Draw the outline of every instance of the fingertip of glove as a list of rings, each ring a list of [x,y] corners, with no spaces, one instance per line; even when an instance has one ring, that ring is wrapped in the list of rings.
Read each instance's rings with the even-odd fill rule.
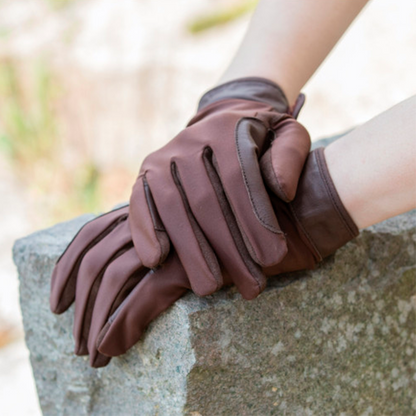
[[[169,253],[170,247],[169,240],[167,239],[167,244],[160,244],[158,248],[153,247],[152,250],[139,250],[140,255],[140,259],[144,267],[150,268],[151,269],[156,267],[162,264],[166,259]]]
[[[59,315],[67,311],[73,302],[73,299],[68,298],[64,298],[56,296],[56,294],[52,293],[51,293],[49,306],[52,313]]]
[[[106,356],[102,354],[99,353],[93,356],[90,356],[90,366],[94,368],[101,368],[107,366],[111,360],[111,357]]]
[[[50,299],[50,303],[49,305],[51,312],[57,315],[59,315],[66,311],[67,309],[68,308],[63,308],[59,303],[58,301],[51,297]]]
[[[141,232],[136,232],[132,231],[132,240],[138,256],[144,267],[153,268],[163,263],[169,255],[170,249],[170,242],[168,234],[164,231],[155,229],[151,230],[152,235]]]
[[[241,292],[243,299],[248,300],[253,300],[259,296],[262,293],[266,286],[266,282],[262,282],[259,286],[255,287],[253,287],[253,290]]]
[[[96,347],[98,352],[106,356],[116,356],[122,354],[122,352],[118,353],[114,349],[114,345],[109,343],[107,338],[106,336],[111,326],[111,322],[107,322],[100,332],[96,342]]]
[[[79,356],[83,356],[88,355],[88,349],[86,345],[82,344],[77,344],[75,347],[74,351],[75,355]]]
[[[294,199],[294,195],[287,195],[286,191],[280,184],[280,182],[276,175],[276,173],[273,166],[271,149],[269,149],[260,160],[260,165],[263,178],[268,188],[276,195],[285,202],[290,202],[290,198]]]
[[[285,235],[283,232],[276,235],[275,246],[274,245],[273,255],[266,264],[266,262],[264,262],[260,265],[263,267],[270,267],[275,265],[282,261],[285,256],[287,255],[288,251],[287,240]]]

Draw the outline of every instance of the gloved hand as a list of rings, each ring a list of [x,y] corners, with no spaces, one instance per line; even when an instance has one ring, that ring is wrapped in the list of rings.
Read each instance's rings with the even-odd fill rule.
[[[268,268],[264,268],[263,272],[268,276],[275,276],[282,273],[314,268],[324,258],[335,252],[339,248],[358,235],[358,229],[343,205],[330,176],[325,159],[324,148],[319,148],[309,154],[300,178],[295,198],[290,202],[285,202],[275,194],[280,194],[279,182],[276,178],[275,161],[275,152],[279,149],[273,144],[263,157],[261,161],[261,166],[275,213],[286,236],[288,247],[288,253],[279,264]],[[136,305],[141,301],[139,291],[133,290],[124,301],[117,314],[110,318],[104,332],[107,345],[101,343],[99,348],[102,353],[112,355],[122,353],[138,341],[140,332],[133,333],[129,328],[141,327],[141,312]],[[174,276],[172,289],[177,288],[178,274],[180,267],[180,262],[170,269]],[[224,275],[227,285],[232,283],[232,279]],[[109,350],[110,340],[114,343],[115,349]],[[103,302],[107,302],[114,297],[110,294]],[[105,297],[105,293],[100,291],[99,296]],[[184,274],[181,279],[187,280]],[[189,282],[186,287],[190,287]]]
[[[173,251],[162,266],[156,270],[144,268],[133,247],[130,231],[127,223],[128,207],[123,207],[100,216],[84,225],[58,260],[52,274],[50,304],[52,312],[59,314],[65,312],[75,300],[75,311],[73,331],[75,342],[75,354],[80,355],[90,355],[90,364],[94,367],[101,367],[108,364],[112,356],[122,354],[138,340],[149,323],[190,289],[189,282],[179,260]],[[118,308],[130,293],[136,301],[129,304],[127,308]],[[97,351],[101,347],[106,356]]]
[[[80,355],[90,354],[91,366],[98,367],[108,364],[110,357],[124,353],[139,340],[148,324],[184,294],[191,286],[182,266],[173,250],[161,268],[153,271],[143,267],[133,248],[129,228],[126,222],[129,208],[125,207],[96,218],[83,227],[58,261],[53,273],[51,295],[51,310],[56,313],[63,313],[75,299],[74,335],[76,342],[76,353]],[[281,273],[315,267],[318,262],[335,251],[358,234],[358,229],[343,206],[332,181],[326,165],[323,148],[310,153],[300,178],[296,197],[288,204],[275,195],[277,184],[273,162],[275,149],[274,145],[262,158],[261,165],[275,212],[286,235],[289,252],[279,264],[262,270],[266,275],[271,276]],[[232,279],[224,273],[225,285],[232,284]]]
[[[188,139],[197,144],[204,173],[199,175],[199,184],[206,186],[206,190],[198,188],[191,195],[206,200],[190,210],[188,199],[179,183],[180,179],[172,168],[173,176],[168,175],[168,179],[175,178],[174,188],[166,191],[166,200],[161,205],[173,208],[169,195],[176,195],[179,199],[177,208],[187,211],[185,218],[179,216],[174,226],[180,224],[180,238],[174,237],[180,246],[192,278],[188,278],[173,250],[168,260],[156,272],[145,268],[134,250],[128,221],[127,208],[120,209],[93,220],[82,229],[57,263],[52,277],[51,308],[56,314],[65,311],[75,299],[74,335],[76,342],[76,353],[82,355],[89,353],[92,366],[103,366],[109,359],[97,352],[97,345],[108,355],[118,355],[135,343],[148,323],[191,287],[197,294],[211,293],[225,285],[235,283],[245,298],[253,298],[265,288],[265,277],[259,265],[250,257],[246,233],[242,235],[239,227],[248,227],[245,223],[239,224],[221,183],[217,164],[212,149],[198,140],[198,135],[208,131],[216,138],[215,130],[222,126],[218,133],[232,150],[239,170],[234,184],[246,186],[251,198],[247,221],[252,221],[256,213],[254,228],[258,227],[260,219],[268,227],[267,231],[274,240],[269,252],[280,253],[272,265],[286,253],[286,243],[278,225],[260,175],[257,158],[261,154],[258,146],[265,148],[274,140],[277,151],[277,161],[282,198],[293,198],[300,173],[310,145],[310,140],[306,130],[289,115],[278,113],[273,106],[287,109],[287,102],[278,86],[264,79],[243,79],[223,85],[206,94],[201,101],[201,110],[189,125],[199,126]],[[136,331],[123,331],[116,325],[103,325],[133,286],[140,300],[132,305],[133,310],[141,312]],[[139,187],[138,194],[145,198],[144,204],[151,209],[151,224],[157,224],[152,231],[167,237],[160,222],[146,178],[148,171],[138,180],[144,187]],[[198,243],[187,252],[189,235],[184,231],[190,223]],[[205,265],[210,267],[208,278],[198,269],[202,255]],[[186,140],[180,139],[181,135],[174,140],[186,149]],[[301,98],[294,110],[295,116],[303,103]],[[232,140],[227,140],[223,132],[230,132],[230,125]],[[205,228],[201,230],[195,220],[194,214]],[[220,145],[214,140],[216,148],[222,154]],[[176,156],[174,167],[183,157]],[[225,167],[228,175],[237,173]],[[153,249],[145,245],[143,251]],[[208,279],[215,277],[215,285]],[[118,319],[124,320],[121,312]],[[242,177],[247,171],[251,175]],[[135,215],[141,209],[140,203]],[[126,318],[134,315],[129,312]],[[132,201],[136,201],[133,192]]]
[[[287,253],[287,245],[264,186],[258,161],[273,140],[275,150],[274,166],[279,197],[288,203],[295,195],[298,180],[310,148],[310,139],[307,132],[289,113],[296,116],[303,103],[303,95],[299,98],[292,112],[281,89],[273,82],[260,78],[242,78],[216,87],[202,97],[197,113],[185,129],[163,148],[148,156],[144,161],[130,199],[129,223],[135,248],[144,266],[151,268],[162,264],[169,252],[171,242],[189,278],[192,290],[199,296],[211,294],[223,286],[223,271],[230,276],[244,298],[253,299],[265,288],[266,278],[261,268],[279,263]]]

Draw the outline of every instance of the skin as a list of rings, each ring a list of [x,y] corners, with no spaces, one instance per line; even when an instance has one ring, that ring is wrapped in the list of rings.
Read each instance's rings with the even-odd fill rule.
[[[252,18],[246,34],[235,56],[230,65],[218,82],[221,83],[241,77],[256,76],[267,78],[277,83],[284,91],[291,105],[293,105],[301,89],[321,64],[368,1],[369,0],[338,0],[334,1],[322,0],[298,0],[294,1],[276,0],[261,0],[258,5]]]
[[[327,147],[325,154],[329,170],[341,199],[357,226],[361,229],[412,209],[416,208],[416,98],[412,97],[381,114]],[[219,81],[221,83],[240,77],[253,76],[268,78],[280,85],[292,106],[301,90],[327,56],[355,18],[366,4],[368,0],[339,0],[331,2],[327,0],[297,0],[293,2],[281,0],[261,0],[254,14],[247,32],[236,55],[228,68]]]
[[[416,95],[389,109],[343,137],[326,148],[325,153],[329,171],[342,201],[346,208],[357,225],[361,229],[410,210],[416,208]]]

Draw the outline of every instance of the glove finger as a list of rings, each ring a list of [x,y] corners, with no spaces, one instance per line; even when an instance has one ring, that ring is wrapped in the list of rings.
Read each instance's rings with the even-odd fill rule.
[[[232,209],[247,248],[254,261],[261,266],[269,266],[277,263],[285,256],[287,249],[284,235],[280,228],[263,182],[258,161],[258,146],[265,142],[269,131],[262,122],[256,119],[244,118],[238,122],[235,134],[235,157],[229,157],[233,153],[214,148],[213,164],[221,181],[224,191]]]
[[[146,179],[145,173],[136,182],[134,186],[130,201],[130,211],[129,220],[132,238],[138,254],[144,266],[151,268],[163,263],[169,253],[170,245],[168,236],[161,220],[153,199],[152,193]]]
[[[273,192],[281,199],[286,202],[292,201],[295,196],[299,179],[311,146],[311,142],[309,134],[303,126],[292,118],[288,118],[276,124],[275,133],[275,138],[271,146],[262,157],[260,165],[264,180]]]
[[[126,220],[124,220],[103,239],[100,241],[86,253],[79,268],[76,287],[75,308],[73,333],[75,341],[75,353],[79,355],[83,355],[88,353],[87,346],[88,335],[90,327],[93,308],[96,297],[102,277],[108,264],[112,262],[114,259],[133,246],[131,239],[130,231]]]
[[[170,237],[170,239],[192,285],[192,290],[199,296],[206,296],[218,290],[222,287],[223,283],[221,271],[217,258],[205,236],[194,217],[190,208],[187,198],[180,185],[180,180],[175,163],[172,163],[169,176],[165,175],[163,183],[159,181],[159,177],[155,179],[148,172],[147,179],[152,191],[155,203],[161,218]]]
[[[88,337],[88,348],[91,366],[96,368],[104,366],[108,364],[110,358],[98,352],[96,346],[96,342],[99,334],[109,318],[134,288],[149,271],[149,269],[143,267],[141,262],[133,246],[109,264],[102,279],[94,305],[90,329]]]
[[[117,356],[124,353],[138,341],[149,324],[152,321],[157,317],[190,289],[190,285],[180,261],[174,252],[171,252],[166,262],[159,269],[149,271],[146,275],[118,308],[111,316],[102,330],[97,340],[97,349],[103,354],[109,356]]]
[[[232,211],[226,198],[217,174],[212,165],[212,152],[211,148],[206,148],[201,155],[196,155],[192,163],[188,159],[187,163],[177,163],[183,189],[189,200],[189,204],[193,214],[208,240],[211,244],[222,265],[239,291],[245,299],[252,299],[258,296],[266,285],[266,279],[261,269],[252,259],[248,252]],[[201,172],[197,177],[194,172]],[[192,285],[192,277],[188,276],[190,280]]]
[[[75,296],[75,290],[77,277],[80,264],[86,253],[96,244],[107,235],[122,221],[127,217],[128,207],[123,207],[102,215],[85,224],[79,231],[58,260],[53,271],[51,282],[50,305],[52,312],[59,314],[64,312],[73,303]]]

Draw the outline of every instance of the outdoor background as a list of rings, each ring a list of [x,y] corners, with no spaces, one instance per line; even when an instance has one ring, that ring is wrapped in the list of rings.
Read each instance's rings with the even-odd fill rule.
[[[0,0],[0,415],[40,415],[22,329],[18,301],[18,280],[11,258],[11,248],[14,240],[36,230],[87,212],[102,212],[127,199],[143,157],[164,144],[183,128],[195,111],[199,96],[216,82],[232,57],[244,33],[256,0]],[[304,89],[308,99],[299,119],[309,130],[314,140],[341,132],[366,121],[416,92],[416,1],[373,0],[359,17],[333,52]]]

